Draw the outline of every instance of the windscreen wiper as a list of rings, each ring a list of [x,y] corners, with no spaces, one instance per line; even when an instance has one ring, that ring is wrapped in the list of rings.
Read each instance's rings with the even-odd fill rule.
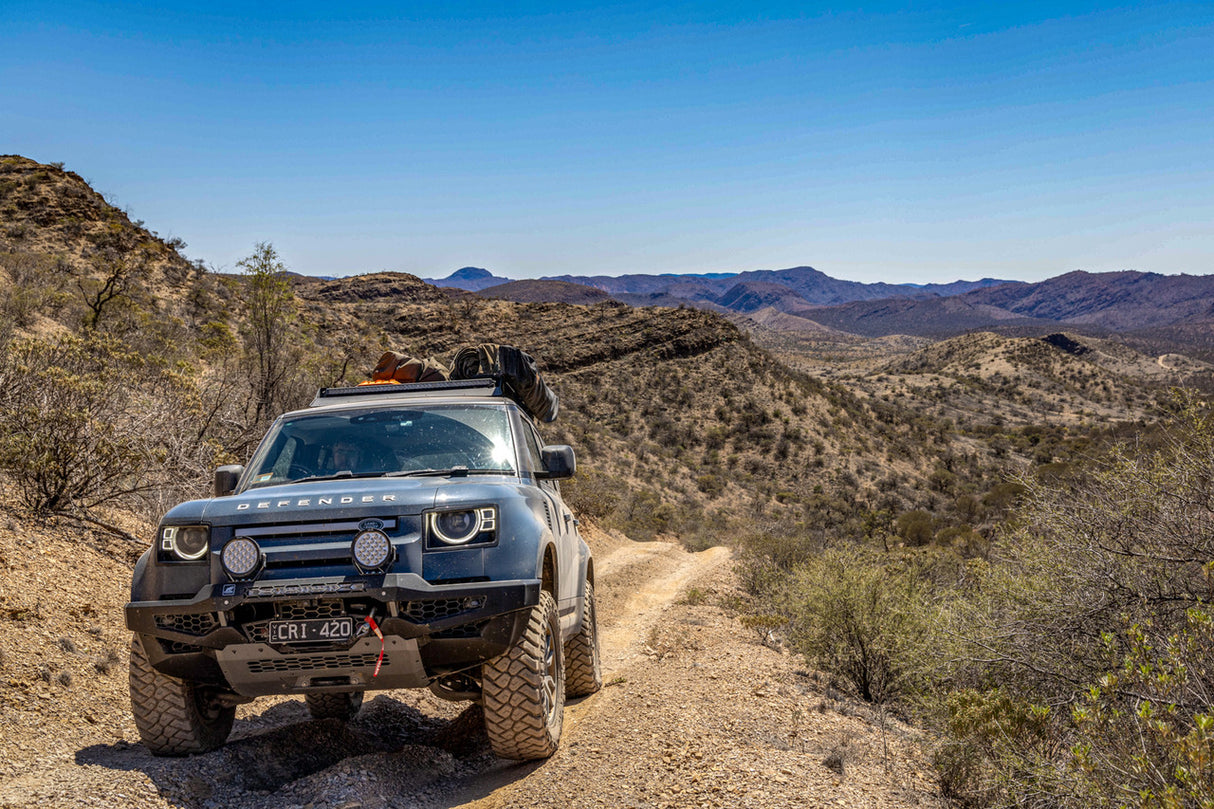
[[[316,474],[293,480],[283,482],[289,484],[294,484],[306,482],[321,481],[340,479],[378,477],[384,476],[385,473],[379,472],[375,472],[355,473],[349,470],[342,470],[334,473],[322,475]]]
[[[472,474],[512,474],[512,470],[480,469],[470,469],[464,466],[457,466],[449,468],[438,469],[434,468],[418,470],[404,470],[386,473],[385,477],[444,476],[463,477]]]

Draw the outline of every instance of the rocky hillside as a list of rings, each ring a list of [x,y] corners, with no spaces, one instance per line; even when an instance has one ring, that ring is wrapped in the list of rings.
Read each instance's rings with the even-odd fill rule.
[[[74,267],[82,267],[109,251],[120,256],[149,251],[151,261],[171,278],[188,273],[192,266],[177,251],[186,245],[178,239],[164,239],[146,229],[142,221],[132,221],[127,213],[111,205],[76,173],[64,170],[62,165],[45,165],[16,155],[0,155],[0,213],[3,224],[2,236],[10,246],[33,252],[52,253]]]
[[[191,262],[180,254],[186,243],[177,238],[163,238],[109,203],[77,174],[56,165],[40,164],[21,156],[0,156],[0,314],[0,340],[16,329],[39,332],[101,326],[125,334],[145,349],[153,343],[189,341],[202,325],[220,317],[229,307],[234,290],[198,262]]]
[[[524,302],[552,302],[587,305],[609,301],[611,296],[601,290],[581,284],[558,281],[534,280],[523,280],[510,282],[485,288],[479,291],[480,296],[487,298]]]
[[[733,324],[712,312],[688,308],[636,308],[613,302],[588,305],[489,300],[458,290],[441,290],[403,273],[381,273],[331,280],[282,275],[284,299],[268,279],[216,275],[183,260],[176,250],[93,193],[77,175],[10,157],[6,213],[1,307],[15,315],[3,321],[11,334],[83,332],[113,337],[162,369],[174,368],[174,383],[188,386],[189,419],[198,419],[216,457],[243,461],[267,416],[307,402],[318,386],[363,380],[384,348],[448,360],[458,347],[481,342],[518,343],[536,356],[562,398],[562,415],[549,436],[577,447],[584,475],[571,487],[585,510],[640,537],[672,532],[700,545],[715,542],[728,525],[748,525],[742,514],[764,514],[774,522],[803,523],[823,507],[834,509],[837,519],[859,526],[862,513],[880,507],[896,511],[927,502],[925,481],[938,454],[936,428],[923,421],[903,421],[885,402],[864,400],[847,389],[792,369],[755,344]],[[24,299],[26,291],[46,288],[58,257],[81,267],[78,287],[53,300]],[[115,296],[94,313],[85,293],[103,290],[107,273],[122,270]],[[82,228],[62,227],[66,199],[93,211]],[[278,307],[261,334],[254,305]],[[41,275],[22,276],[18,269],[25,261],[39,262]],[[135,264],[149,250],[159,263]],[[270,399],[261,385],[272,372]],[[988,463],[979,451],[967,463]],[[900,481],[879,491],[877,481]]]
[[[989,333],[976,333],[941,341],[886,363],[872,378],[876,395],[910,396],[920,401],[935,400],[943,405],[941,415],[990,423],[995,418],[1022,424],[1076,424],[1150,418],[1156,403],[1150,390],[1162,391],[1165,387],[1204,385],[1211,379],[1214,366],[1181,355],[1147,356],[1121,343],[1070,333],[1053,333],[1040,337],[1011,338]]]
[[[903,506],[895,493],[877,494],[875,480],[897,470],[911,480],[927,473],[932,452],[922,425],[902,423],[845,391],[789,369],[752,343],[734,325],[712,313],[694,309],[639,309],[612,302],[587,306],[550,303],[525,304],[464,298],[410,303],[432,288],[415,280],[413,292],[374,295],[382,281],[368,276],[346,279],[343,300],[333,300],[328,282],[302,283],[296,288],[315,332],[352,334],[373,324],[379,335],[361,338],[370,347],[350,368],[368,368],[381,344],[410,354],[448,359],[460,345],[482,342],[514,342],[536,355],[562,399],[562,416],[547,430],[552,438],[576,446],[584,473],[572,487],[585,508],[643,537],[664,531],[706,541],[743,509],[769,512],[775,519],[803,520],[814,502],[847,492],[847,509],[874,507],[880,497]]]

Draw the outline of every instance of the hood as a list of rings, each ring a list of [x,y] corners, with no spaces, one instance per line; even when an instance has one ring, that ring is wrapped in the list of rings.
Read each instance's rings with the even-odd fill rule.
[[[214,525],[221,525],[343,520],[385,515],[418,515],[438,504],[491,502],[510,496],[517,496],[517,479],[509,476],[478,476],[451,478],[444,477],[343,479],[271,486],[248,490],[240,494],[182,503],[168,512],[164,519],[168,521],[196,520]]]

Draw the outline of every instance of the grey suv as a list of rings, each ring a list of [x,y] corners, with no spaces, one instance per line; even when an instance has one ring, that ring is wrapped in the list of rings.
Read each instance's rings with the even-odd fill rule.
[[[278,417],[246,467],[221,467],[216,473],[214,498],[181,503],[162,517],[153,546],[137,562],[125,621],[132,633],[130,676],[132,711],[143,742],[154,754],[179,756],[222,746],[233,724],[235,706],[266,694],[302,694],[314,718],[353,718],[367,690],[427,687],[442,698],[481,701],[491,747],[501,757],[523,760],[550,757],[559,743],[565,697],[590,694],[601,687],[591,556],[557,483],[575,473],[573,449],[544,444],[529,413],[501,378],[412,384],[386,384],[322,390],[309,408]]]

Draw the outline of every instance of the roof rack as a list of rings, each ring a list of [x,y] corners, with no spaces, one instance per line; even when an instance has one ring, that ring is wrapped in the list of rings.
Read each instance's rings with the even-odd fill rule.
[[[415,383],[373,384],[346,387],[321,388],[310,406],[314,407],[323,404],[332,404],[336,400],[366,397],[385,397],[441,391],[446,392],[460,392],[487,395],[502,395],[502,391],[497,380],[490,378],[474,378],[476,379],[442,381]]]

